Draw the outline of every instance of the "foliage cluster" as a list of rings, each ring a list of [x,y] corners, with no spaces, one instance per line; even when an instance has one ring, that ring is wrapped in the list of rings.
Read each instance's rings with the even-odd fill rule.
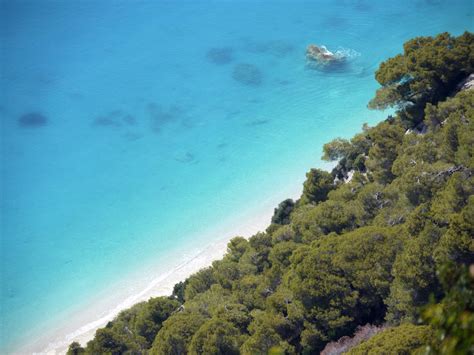
[[[376,335],[367,341],[351,349],[346,353],[349,355],[361,355],[398,354],[410,354],[416,352],[422,353],[422,350],[427,343],[430,342],[433,337],[433,330],[429,327],[431,326],[421,325],[404,324],[397,327],[387,329],[384,331]]]
[[[474,72],[474,34],[466,32],[458,37],[454,37],[447,33],[443,33],[435,37],[418,37],[408,41],[404,45],[404,52],[382,63],[376,73],[376,79],[382,86],[369,104],[369,108],[382,109],[394,106],[398,111],[401,121],[410,126],[415,126],[422,121],[424,108],[427,103],[435,104],[445,99],[462,79]]]

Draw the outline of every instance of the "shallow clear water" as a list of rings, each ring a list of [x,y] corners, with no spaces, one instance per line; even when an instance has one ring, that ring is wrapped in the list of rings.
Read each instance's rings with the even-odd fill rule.
[[[364,122],[374,123],[383,118],[383,113],[367,111],[365,106],[377,86],[372,74],[380,62],[399,52],[404,41],[418,35],[433,35],[447,30],[455,35],[474,28],[472,1],[282,1],[9,1],[1,3],[1,163],[1,331],[0,348],[4,353],[25,340],[26,334],[73,306],[93,297],[118,280],[124,271],[137,270],[143,263],[163,259],[169,250],[192,242],[189,237],[246,210],[257,210],[263,199],[282,200],[303,181],[305,170],[318,165],[322,144],[337,136],[352,136]],[[344,68],[322,71],[305,68],[305,47],[310,43],[325,44],[329,49],[346,48],[360,53]]]

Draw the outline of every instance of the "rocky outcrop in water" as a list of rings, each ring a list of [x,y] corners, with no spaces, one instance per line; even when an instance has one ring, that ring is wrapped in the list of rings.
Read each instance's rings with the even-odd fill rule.
[[[321,64],[328,64],[340,61],[345,59],[330,51],[324,46],[318,46],[310,43],[306,50],[306,56],[307,60],[311,63],[311,62]]]

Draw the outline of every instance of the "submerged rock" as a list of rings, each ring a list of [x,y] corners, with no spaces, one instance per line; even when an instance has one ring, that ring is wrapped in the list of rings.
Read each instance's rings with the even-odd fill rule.
[[[116,119],[114,117],[106,116],[99,116],[94,119],[93,124],[94,126],[105,127],[112,127],[116,128],[121,127],[121,123]]]
[[[123,122],[124,122],[129,125],[135,125],[137,124],[137,120],[136,119],[133,115],[128,114],[122,117]]]
[[[288,80],[282,79],[280,80],[279,80],[276,82],[280,85],[285,86],[292,84],[292,82]]]
[[[155,133],[160,133],[163,127],[168,124],[172,122],[176,121],[182,118],[184,111],[180,106],[173,105],[166,108],[160,106],[154,103],[151,103],[147,105],[148,114],[149,112],[151,130]]]
[[[110,111],[106,114],[96,117],[93,121],[91,125],[101,127],[120,128],[124,124],[132,126],[137,124],[136,118],[132,115],[119,109]]]
[[[217,65],[224,65],[229,63],[233,61],[233,49],[229,47],[221,47],[219,48],[213,48],[209,49],[206,56],[208,60]]]
[[[183,152],[185,153],[180,153],[175,156],[175,160],[181,163],[191,163],[195,162],[196,158],[194,154],[190,152]]]
[[[235,80],[245,85],[250,86],[260,86],[263,80],[263,75],[259,68],[252,64],[244,63],[240,63],[235,66],[232,75]]]
[[[248,122],[246,125],[250,127],[265,125],[271,122],[270,121],[269,119],[255,119],[255,120]]]
[[[19,117],[18,122],[18,123],[20,127],[29,128],[36,128],[41,127],[46,125],[48,120],[47,117],[37,112],[33,112],[25,114]]]

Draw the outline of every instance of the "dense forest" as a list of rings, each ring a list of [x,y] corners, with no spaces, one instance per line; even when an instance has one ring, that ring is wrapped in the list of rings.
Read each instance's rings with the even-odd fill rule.
[[[361,132],[349,140],[338,138],[324,145],[323,159],[338,162],[331,173],[316,168],[308,171],[300,200],[285,200],[277,206],[269,228],[247,239],[238,236],[230,241],[224,257],[175,286],[172,296],[153,298],[122,312],[83,347],[77,343],[70,344],[68,354],[337,354],[345,352],[349,354],[466,354],[474,352],[474,75],[474,34],[467,32],[457,37],[444,33],[434,37],[417,37],[405,43],[402,53],[382,63],[374,76],[381,86],[368,106],[373,109],[393,108],[394,114],[374,127],[364,126]]]

